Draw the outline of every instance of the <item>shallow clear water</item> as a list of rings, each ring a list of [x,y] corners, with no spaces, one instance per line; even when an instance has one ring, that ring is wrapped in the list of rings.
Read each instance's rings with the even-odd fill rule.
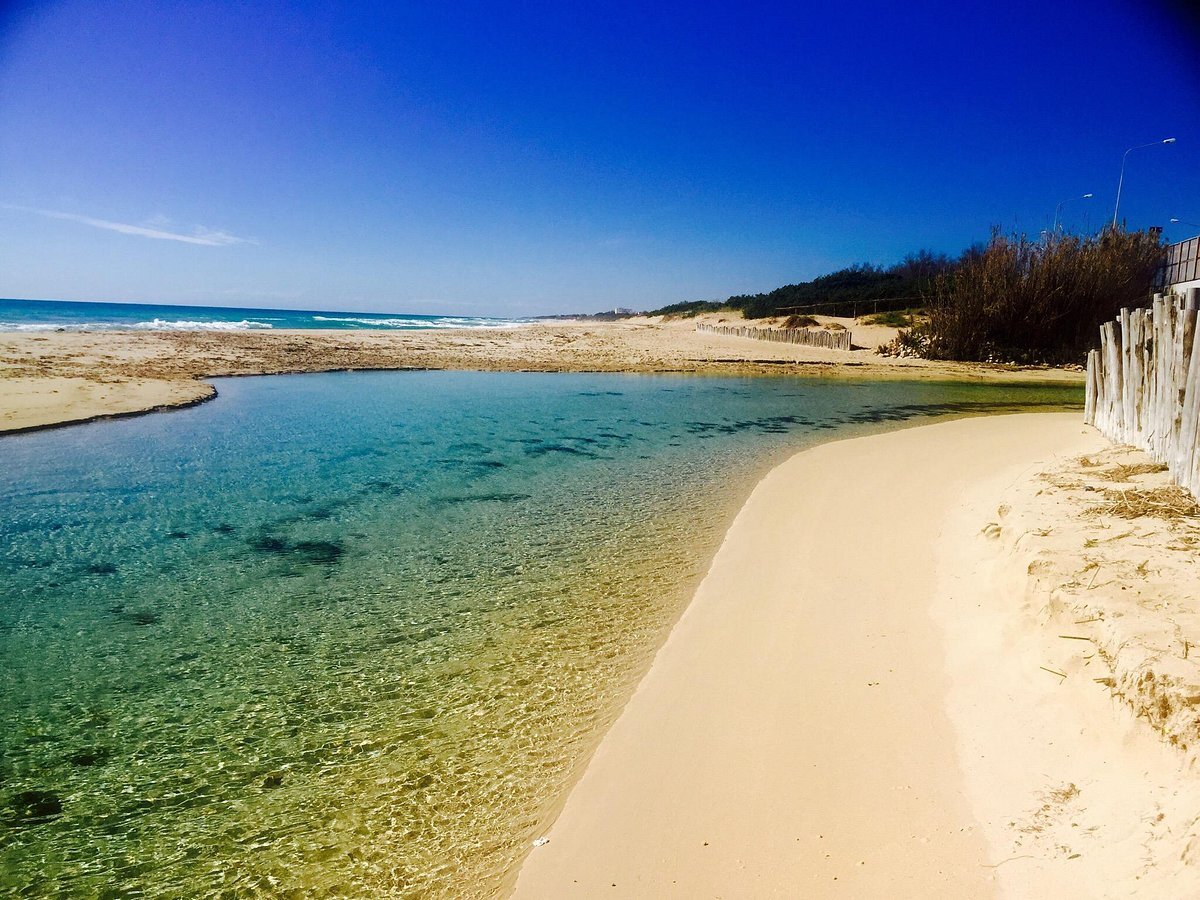
[[[510,871],[685,603],[738,505],[765,467],[806,444],[906,420],[1078,401],[1077,389],[649,376],[416,372],[330,374],[220,380],[218,400],[189,410],[0,439],[0,894],[104,896],[484,896]]]

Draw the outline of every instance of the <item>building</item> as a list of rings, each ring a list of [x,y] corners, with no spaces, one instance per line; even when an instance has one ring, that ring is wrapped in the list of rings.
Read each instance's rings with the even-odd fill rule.
[[[1161,283],[1167,291],[1183,294],[1190,288],[1200,288],[1200,236],[1168,245]]]

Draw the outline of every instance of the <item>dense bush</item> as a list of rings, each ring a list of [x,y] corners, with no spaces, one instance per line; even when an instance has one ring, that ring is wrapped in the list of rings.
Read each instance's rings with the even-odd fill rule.
[[[1039,241],[996,233],[985,247],[968,251],[954,269],[935,278],[928,299],[929,321],[915,328],[900,343],[900,348],[936,359],[1058,364],[1080,362],[1097,340],[1100,324],[1117,316],[1121,308],[1146,304],[1150,296],[1164,251],[1159,234],[1108,229],[1096,236],[1053,235]]]
[[[765,294],[733,296],[726,301],[727,306],[741,310],[746,318],[760,318],[795,312],[816,312],[826,315],[854,315],[873,309],[876,301],[895,301],[902,305],[909,305],[928,289],[936,277],[952,268],[953,263],[947,256],[922,250],[887,268],[868,264],[855,265],[802,283],[787,285]]]
[[[706,301],[686,301],[668,305],[646,313],[648,315],[658,315],[690,317],[705,312],[717,311],[724,307],[721,303]]]

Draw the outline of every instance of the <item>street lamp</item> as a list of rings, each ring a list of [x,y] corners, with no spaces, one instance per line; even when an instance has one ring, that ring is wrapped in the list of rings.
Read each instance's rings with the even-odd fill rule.
[[[1052,234],[1058,231],[1061,207],[1067,202],[1077,199],[1089,199],[1093,197],[1093,194],[1089,192],[1079,196],[1067,198],[1059,202],[1056,208],[1054,223],[1051,230]]]
[[[1177,140],[1173,137],[1133,147],[1126,150],[1123,156],[1116,200],[1112,225],[1114,230],[1117,226],[1119,205],[1121,196],[1126,160],[1130,152],[1134,150],[1141,149],[1161,144],[1165,145],[1174,143]]]
[[[1183,224],[1189,227],[1193,227],[1200,228],[1199,224],[1184,221],[1174,217],[1170,219],[1170,223],[1175,224]]]

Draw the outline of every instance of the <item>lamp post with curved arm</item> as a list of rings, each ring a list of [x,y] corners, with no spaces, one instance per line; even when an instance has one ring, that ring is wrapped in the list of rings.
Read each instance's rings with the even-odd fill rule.
[[[1057,233],[1059,226],[1060,213],[1063,205],[1067,202],[1078,199],[1089,199],[1093,197],[1093,193],[1089,192],[1079,196],[1067,198],[1059,202],[1056,208],[1053,225],[1051,231],[1052,234]]]
[[[1177,140],[1173,137],[1166,139],[1132,147],[1126,150],[1123,155],[1117,194],[1112,223],[1112,227],[1114,230],[1117,226],[1119,206],[1122,191],[1126,160],[1130,152],[1152,146],[1172,144]]]

